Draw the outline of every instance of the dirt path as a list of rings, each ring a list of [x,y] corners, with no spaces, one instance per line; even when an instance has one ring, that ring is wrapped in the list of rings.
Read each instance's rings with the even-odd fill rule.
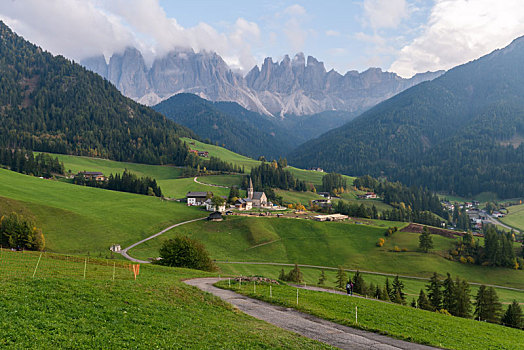
[[[128,255],[127,251],[147,241],[159,236],[175,227],[201,220],[205,219],[207,218],[197,218],[199,219],[195,219],[175,224],[166,228],[163,230],[151,236],[133,244],[126,248],[121,250],[120,254],[125,257],[125,258],[134,262],[145,264],[150,263],[150,261],[147,261],[134,258]]]
[[[235,306],[244,313],[282,328],[304,336],[342,349],[351,349],[358,350],[371,349],[384,350],[407,349],[425,350],[434,348],[390,338],[385,336],[340,325],[311,315],[299,312],[291,308],[286,308],[255,300],[228,290],[224,290],[213,286],[214,283],[219,282],[220,278],[200,278],[185,281],[185,283],[212,294]]]
[[[203,183],[197,180],[198,177],[195,176],[194,178],[194,182],[202,185],[214,187],[223,188],[228,189],[230,187],[219,185],[213,184]]]
[[[294,267],[296,264],[286,263],[258,262],[257,262],[216,261],[217,263],[226,264],[260,265],[283,266],[290,267]],[[398,274],[391,273],[387,273],[371,271],[350,269],[344,268],[344,271],[351,272],[357,272],[382,276],[394,277]],[[520,292],[524,292],[524,289],[522,289],[497,285],[481,283],[473,282],[468,282],[468,284],[477,286],[484,285],[488,287],[492,287]],[[298,264],[299,267],[312,268],[330,270],[339,270],[335,267],[312,265],[302,264]],[[399,278],[412,279],[416,280],[429,281],[429,278],[413,276],[402,275],[398,275]]]

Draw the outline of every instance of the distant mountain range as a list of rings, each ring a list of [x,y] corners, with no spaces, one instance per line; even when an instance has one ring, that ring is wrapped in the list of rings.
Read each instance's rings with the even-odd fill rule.
[[[386,176],[410,185],[418,185],[468,196],[484,192],[495,192],[500,198],[512,198],[524,196],[524,36],[515,40],[507,47],[468,63],[454,68],[434,80],[417,85],[377,105],[345,125],[304,144],[288,157],[291,164],[302,167],[319,166],[328,170],[354,175]]]
[[[327,72],[323,63],[310,56],[306,59],[301,52],[291,59],[286,55],[281,62],[273,62],[271,58],[266,58],[261,68],[255,66],[245,77],[232,71],[217,53],[203,51],[196,54],[193,50],[178,49],[154,61],[150,67],[146,65],[141,53],[136,48],[128,48],[122,53],[114,54],[107,64],[103,56],[89,58],[81,62],[84,66],[106,78],[111,82],[125,95],[146,105],[154,105],[178,93],[192,93],[211,101],[226,101],[235,102],[251,111],[270,116],[295,116],[310,115],[327,111],[344,111],[357,114],[398,93],[421,82],[433,79],[441,75],[443,71],[418,74],[409,79],[402,78],[394,73],[384,72],[377,68],[371,68],[361,73],[350,71],[342,75],[333,70]]]

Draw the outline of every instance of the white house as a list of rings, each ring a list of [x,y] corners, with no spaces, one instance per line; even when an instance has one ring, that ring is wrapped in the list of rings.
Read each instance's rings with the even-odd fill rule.
[[[110,248],[111,251],[114,252],[120,252],[121,250],[121,246],[117,244],[113,244]]]
[[[186,196],[188,206],[202,206],[204,205],[206,200],[213,195],[211,192],[188,192]]]
[[[226,207],[225,203],[217,208],[216,207],[212,202],[212,200],[211,199],[207,199],[204,203],[206,207],[206,210],[211,212],[215,212],[217,211],[222,213],[226,211]]]

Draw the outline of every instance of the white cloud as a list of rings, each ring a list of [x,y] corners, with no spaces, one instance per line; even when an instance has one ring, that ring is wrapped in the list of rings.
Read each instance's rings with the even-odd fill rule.
[[[365,0],[363,6],[364,8],[365,22],[375,30],[382,28],[396,28],[404,18],[410,17],[407,4],[405,0]]]
[[[325,32],[326,36],[334,37],[338,37],[342,34],[338,31],[332,30],[328,30]]]
[[[23,1],[1,1],[0,6],[0,17],[20,35],[55,54],[60,54],[78,60],[95,55],[103,54],[108,57],[115,52],[121,52],[126,46],[134,46],[141,50],[147,61],[151,62],[155,57],[163,55],[177,47],[190,47],[197,51],[206,50],[215,51],[233,63],[233,69],[249,70],[255,63],[251,49],[251,45],[259,40],[260,30],[257,24],[238,17],[235,23],[230,25],[228,32],[221,33],[207,23],[200,23],[194,27],[184,28],[173,18],[169,18],[157,0],[114,0],[110,1],[98,0],[25,0]]]
[[[306,10],[301,5],[295,4],[284,9],[281,13],[277,13],[276,16],[278,18],[286,17],[288,18],[284,24],[283,31],[293,51],[298,52],[303,50],[305,42],[308,36],[308,31],[302,27],[303,22],[308,16]]]
[[[449,69],[455,66],[477,58],[494,50],[508,45],[513,39],[524,34],[524,12],[522,8],[522,0],[454,0],[437,0],[431,11],[429,22],[422,34],[400,50],[396,59],[389,69],[407,77],[416,73],[430,70]]]

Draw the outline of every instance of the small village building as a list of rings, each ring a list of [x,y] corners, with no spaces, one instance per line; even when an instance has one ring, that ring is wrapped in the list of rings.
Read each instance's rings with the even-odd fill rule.
[[[322,168],[318,167],[314,167],[309,170],[320,172],[324,172],[324,170]]]
[[[208,216],[207,220],[210,221],[214,221],[216,222],[221,221],[223,220],[222,213],[215,211]]]
[[[86,180],[105,181],[106,179],[106,178],[102,172],[92,172],[84,171],[78,173],[78,176],[83,176]]]
[[[331,200],[329,199],[317,199],[312,201],[312,204],[322,207],[327,207],[331,206]]]
[[[121,246],[117,244],[113,244],[112,246],[111,244],[110,251],[115,252],[117,253],[121,251]]]
[[[331,214],[329,215],[318,215],[313,217],[314,220],[323,222],[324,221],[343,221],[348,219],[350,218],[346,215],[340,214]]]
[[[225,201],[223,205],[217,207],[212,203],[212,199],[210,198],[204,202],[207,211],[211,211],[212,212],[217,211],[222,213],[226,211],[226,203]],[[222,196],[222,198],[227,199],[226,197]]]
[[[235,208],[239,210],[251,210],[253,206],[253,202],[249,199],[247,198],[243,198],[245,199],[237,199],[234,204]]]
[[[198,151],[198,156],[203,157],[208,157],[209,153],[206,151]]]
[[[317,194],[327,199],[331,199],[332,198],[330,193],[328,192],[318,192]]]
[[[358,195],[358,198],[361,199],[376,199],[377,197],[377,195],[375,193],[371,192],[367,192],[367,193],[360,195]]]
[[[188,192],[186,195],[187,205],[190,206],[201,206],[205,205],[206,200],[214,195],[213,194],[212,192]]]

